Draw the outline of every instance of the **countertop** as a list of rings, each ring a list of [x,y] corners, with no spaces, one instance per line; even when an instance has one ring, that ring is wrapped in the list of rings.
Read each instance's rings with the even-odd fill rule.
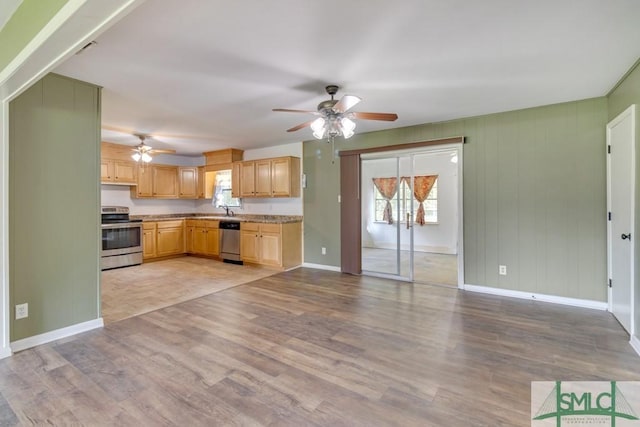
[[[270,223],[278,224],[302,222],[303,216],[277,215],[249,215],[242,214],[231,216],[204,214],[165,214],[163,215],[130,215],[130,219],[140,219],[144,222],[153,222],[186,219],[199,220],[209,220],[228,221],[247,222]]]

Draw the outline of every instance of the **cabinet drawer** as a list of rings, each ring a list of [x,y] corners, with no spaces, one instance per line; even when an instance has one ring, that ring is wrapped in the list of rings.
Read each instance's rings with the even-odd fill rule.
[[[219,221],[215,220],[207,220],[203,222],[205,222],[205,226],[208,228],[212,228],[216,229],[219,228]]]
[[[273,224],[263,223],[265,224],[261,224],[261,229],[264,234],[264,232],[271,233],[279,233],[281,230],[281,225],[279,224]]]
[[[172,220],[170,221],[166,221],[158,222],[157,224],[157,228],[160,229],[174,228],[178,228],[183,226],[184,222],[183,220]]]
[[[156,223],[154,222],[143,222],[143,230],[155,230],[156,228]]]
[[[241,231],[254,232],[258,232],[260,225],[261,224],[256,223],[252,223],[246,222],[248,223],[242,223],[240,226]]]

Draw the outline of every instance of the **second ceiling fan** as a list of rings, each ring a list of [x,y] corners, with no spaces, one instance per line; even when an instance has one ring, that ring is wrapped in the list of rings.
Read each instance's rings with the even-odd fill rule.
[[[144,143],[146,139],[150,138],[150,136],[141,134],[133,134],[140,139],[140,143],[130,150],[135,153],[131,156],[136,162],[141,161],[144,163],[149,163],[152,159],[151,155],[154,154],[162,154],[160,153],[173,154],[177,151],[170,149],[154,149],[150,146]]]
[[[393,113],[353,112],[349,110],[360,102],[361,98],[351,95],[345,95],[339,100],[334,99],[334,96],[340,88],[336,85],[328,85],[325,89],[332,98],[317,105],[317,111],[275,108],[273,111],[278,112],[287,112],[311,114],[319,117],[288,129],[287,132],[293,132],[308,127],[312,129],[314,137],[318,139],[332,139],[339,136],[346,138],[350,138],[354,133],[355,125],[354,119],[388,121],[394,121],[398,118],[397,114]]]

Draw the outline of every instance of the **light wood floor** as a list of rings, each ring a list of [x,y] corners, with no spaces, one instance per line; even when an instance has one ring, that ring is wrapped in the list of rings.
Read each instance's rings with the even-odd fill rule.
[[[122,268],[103,271],[101,279],[101,300],[102,316],[106,324],[156,310],[255,280],[275,274],[275,271],[249,265],[240,266],[209,259],[187,256]]]
[[[444,287],[411,284],[310,269],[296,269],[108,325],[102,329],[27,350],[0,361],[0,425],[22,424],[150,426],[163,425],[196,426],[230,425],[351,426],[530,426],[530,381],[535,380],[640,380],[640,359],[628,345],[628,337],[613,318],[606,312],[464,292]]]
[[[458,276],[457,255],[443,254],[414,251],[414,281],[418,283],[446,285],[451,286],[458,286]],[[397,251],[388,249],[362,247],[362,269],[373,272],[391,274],[397,274],[398,268]],[[409,277],[409,273],[410,251],[400,250],[400,276]]]

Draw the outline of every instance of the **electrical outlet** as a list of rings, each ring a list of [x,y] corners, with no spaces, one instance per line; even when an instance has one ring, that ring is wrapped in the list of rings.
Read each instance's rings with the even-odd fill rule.
[[[339,204],[340,202],[341,204],[341,195],[338,195],[337,199]]]
[[[499,265],[499,275],[507,275],[507,266],[505,265]]]
[[[16,320],[26,318],[28,317],[28,303],[23,303],[25,304],[19,304],[15,306],[15,318]]]
[[[326,247],[322,247],[321,249],[321,253],[322,255],[326,255],[327,251],[326,252]]]

